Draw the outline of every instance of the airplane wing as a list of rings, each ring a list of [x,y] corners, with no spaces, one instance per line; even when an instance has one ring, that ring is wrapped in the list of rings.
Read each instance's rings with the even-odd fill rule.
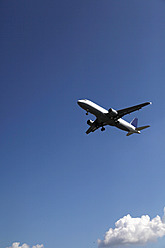
[[[148,126],[137,127],[136,130],[141,131],[142,130],[150,127],[150,125],[146,125]]]
[[[139,110],[143,107],[148,105],[152,103],[150,102],[146,102],[144,103],[130,107],[124,109],[118,110],[117,111],[118,115],[117,113],[117,117],[118,119],[123,117],[123,116],[131,113],[135,111]]]
[[[88,133],[93,132],[97,130],[100,126],[98,122],[98,119],[96,119],[89,128],[86,132],[86,134],[90,134]]]

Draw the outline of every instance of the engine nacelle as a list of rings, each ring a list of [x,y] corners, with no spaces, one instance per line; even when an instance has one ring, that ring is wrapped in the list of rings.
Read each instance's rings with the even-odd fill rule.
[[[88,120],[87,123],[89,126],[93,126],[92,125],[94,121],[90,120]]]
[[[115,110],[111,108],[110,107],[109,111],[108,111],[111,116],[117,116],[118,112]]]

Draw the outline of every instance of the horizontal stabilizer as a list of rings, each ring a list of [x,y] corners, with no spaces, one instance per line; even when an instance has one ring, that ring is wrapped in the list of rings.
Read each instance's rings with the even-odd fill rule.
[[[141,131],[142,130],[150,127],[150,125],[146,125],[148,126],[144,126],[136,128],[137,131]]]
[[[129,136],[133,134],[133,132],[128,132],[126,136]]]
[[[135,129],[137,131],[135,132],[128,132],[126,136],[129,136],[133,134],[134,133],[139,133],[140,135],[140,131],[149,127],[151,126],[147,125],[146,126],[142,126]]]

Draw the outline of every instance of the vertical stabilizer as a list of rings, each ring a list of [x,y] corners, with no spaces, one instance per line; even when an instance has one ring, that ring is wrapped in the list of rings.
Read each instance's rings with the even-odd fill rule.
[[[132,125],[136,128],[137,128],[138,122],[138,118],[134,118],[130,123]]]

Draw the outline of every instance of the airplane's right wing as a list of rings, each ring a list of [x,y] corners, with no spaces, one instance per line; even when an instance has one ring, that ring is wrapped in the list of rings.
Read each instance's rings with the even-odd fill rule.
[[[150,102],[147,102],[134,106],[119,110],[117,110],[117,118],[122,118],[124,115],[129,114],[135,111],[139,110],[143,107],[148,105],[152,103]]]

